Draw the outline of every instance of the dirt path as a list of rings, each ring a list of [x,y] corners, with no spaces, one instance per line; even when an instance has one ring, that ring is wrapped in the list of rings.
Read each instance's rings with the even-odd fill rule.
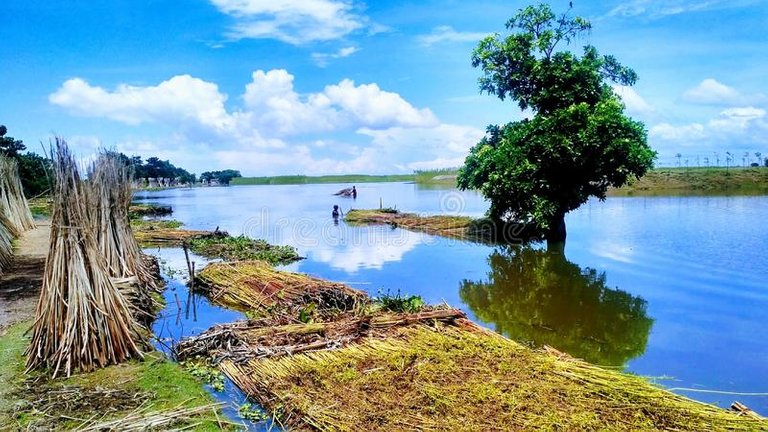
[[[33,318],[42,282],[45,261],[49,247],[50,227],[50,220],[36,220],[37,228],[24,233],[17,241],[17,246],[14,252],[14,259],[9,271],[0,278],[0,334],[4,328],[17,322]]]

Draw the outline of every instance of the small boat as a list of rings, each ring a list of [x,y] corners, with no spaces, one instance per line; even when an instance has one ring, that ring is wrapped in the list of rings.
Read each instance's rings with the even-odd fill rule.
[[[350,188],[346,188],[339,191],[334,194],[336,196],[349,197],[356,198],[357,194],[356,188],[354,186]]]

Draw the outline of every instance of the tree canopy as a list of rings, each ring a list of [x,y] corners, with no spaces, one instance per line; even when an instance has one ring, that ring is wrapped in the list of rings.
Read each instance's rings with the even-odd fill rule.
[[[49,190],[51,186],[52,165],[50,160],[31,152],[22,153],[26,148],[23,142],[7,135],[7,129],[5,125],[0,125],[0,154],[15,159],[18,165],[18,170],[25,196],[29,198],[42,194]]]
[[[228,169],[229,170],[215,171],[208,171],[201,174],[200,177],[201,181],[206,181],[217,180],[219,184],[223,184],[228,185],[233,178],[242,177],[241,174],[238,170],[234,170]]]
[[[481,69],[480,90],[503,99],[511,98],[522,109],[530,112],[532,117],[500,126],[490,125],[484,138],[472,148],[459,172],[458,184],[461,189],[479,189],[490,201],[489,217],[499,220],[510,220],[534,223],[550,240],[565,241],[564,215],[594,197],[604,199],[608,188],[622,186],[632,177],[642,176],[651,167],[656,154],[647,144],[647,134],[643,124],[625,116],[623,103],[610,84],[633,85],[638,77],[633,70],[622,65],[612,56],[599,54],[596,48],[586,44],[580,57],[569,50],[557,51],[563,45],[568,46],[592,27],[583,17],[556,16],[547,4],[525,7],[505,24],[511,33],[505,37],[495,34],[482,40],[472,53],[472,65]]]

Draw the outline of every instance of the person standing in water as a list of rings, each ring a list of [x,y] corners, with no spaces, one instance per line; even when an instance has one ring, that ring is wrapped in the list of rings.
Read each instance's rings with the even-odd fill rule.
[[[355,187],[353,184],[351,195],[353,199],[356,199],[357,195],[357,192]]]

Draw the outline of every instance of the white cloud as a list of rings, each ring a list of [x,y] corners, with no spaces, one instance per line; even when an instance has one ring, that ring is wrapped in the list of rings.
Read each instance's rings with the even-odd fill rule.
[[[301,44],[314,41],[327,41],[341,38],[366,25],[366,18],[356,13],[354,4],[350,1],[338,0],[209,0],[219,11],[235,18],[235,23],[228,35],[232,39],[261,39],[266,38],[275,39],[292,44]]]
[[[312,53],[311,57],[319,67],[326,67],[331,60],[347,57],[359,51],[358,47],[351,46],[347,47],[344,47],[335,52],[331,53]]]
[[[434,126],[439,123],[437,119],[429,109],[417,109],[407,102],[399,94],[381,90],[377,84],[362,84],[356,87],[354,82],[348,79],[343,79],[339,84],[326,87],[323,93],[333,105],[339,106],[343,111],[351,114],[361,124],[367,127],[377,128],[400,127],[423,127]]]
[[[395,236],[382,230],[373,229],[362,232],[363,238],[354,238],[354,241],[337,248],[316,248],[310,252],[315,260],[327,263],[334,268],[340,269],[348,273],[354,273],[361,269],[381,269],[386,263],[401,261],[404,255],[418,245],[430,241],[427,235],[401,230]]]
[[[703,139],[706,135],[705,128],[702,124],[696,123],[680,126],[674,126],[668,123],[661,123],[651,128],[650,135],[653,138],[657,138],[666,141],[677,141],[694,142]]]
[[[768,120],[766,116],[766,110],[753,107],[739,107],[724,110],[716,117],[705,123],[695,123],[677,126],[665,123],[654,126],[650,131],[651,139],[664,146],[682,146],[706,149],[716,146],[732,148],[736,146],[751,148],[768,144]]]
[[[315,93],[299,94],[294,90],[294,76],[284,70],[254,71],[236,108],[226,108],[227,95],[221,93],[216,84],[185,75],[174,77],[157,85],[144,87],[120,85],[111,91],[76,78],[67,81],[49,97],[50,103],[67,109],[74,115],[108,119],[130,125],[153,123],[169,130],[172,136],[163,138],[163,146],[147,147],[147,139],[130,137],[123,143],[117,142],[119,150],[142,155],[158,153],[191,170],[226,168],[240,169],[245,174],[262,175],[304,172],[317,174],[334,173],[408,171],[410,163],[463,159],[469,147],[479,140],[484,132],[476,128],[441,123],[431,110],[414,106],[397,93],[382,90],[376,83],[357,84],[346,78]]]
[[[697,86],[690,89],[685,92],[682,97],[684,101],[697,104],[723,106],[735,106],[763,102],[766,100],[766,96],[762,94],[758,94],[747,96],[740,93],[734,89],[712,78],[707,78],[700,82]]]
[[[417,41],[424,46],[429,46],[444,42],[478,42],[490,33],[474,32],[458,32],[450,26],[439,26],[434,28],[430,34],[422,35],[417,37]]]
[[[218,128],[227,127],[230,118],[224,107],[226,96],[220,93],[217,85],[186,75],[180,75],[163,82],[156,86],[139,87],[120,84],[112,93],[100,87],[93,87],[79,77],[68,80],[55,92],[49,96],[49,102],[67,108],[75,114],[90,117],[104,117],[133,125],[154,121],[165,122],[182,122],[193,120],[203,125]]]
[[[631,114],[642,116],[647,116],[655,113],[656,112],[655,108],[651,105],[631,87],[615,85],[613,88],[616,94],[620,96],[626,107],[628,112]]]
[[[630,17],[645,16],[652,18],[660,18],[688,13],[733,8],[749,5],[757,2],[760,0],[633,0],[623,2],[609,11],[607,15],[612,16]]]
[[[363,127],[377,129],[396,127],[425,127],[437,125],[439,121],[429,109],[417,109],[396,93],[384,91],[375,83],[355,85],[353,81],[345,79],[334,85],[326,86],[322,92],[309,94],[302,97],[293,88],[294,76],[284,70],[273,70],[266,72],[260,70],[253,73],[252,82],[247,85],[244,97],[246,111],[238,117],[261,130],[269,130],[281,136],[330,131],[346,128],[355,129]]]

